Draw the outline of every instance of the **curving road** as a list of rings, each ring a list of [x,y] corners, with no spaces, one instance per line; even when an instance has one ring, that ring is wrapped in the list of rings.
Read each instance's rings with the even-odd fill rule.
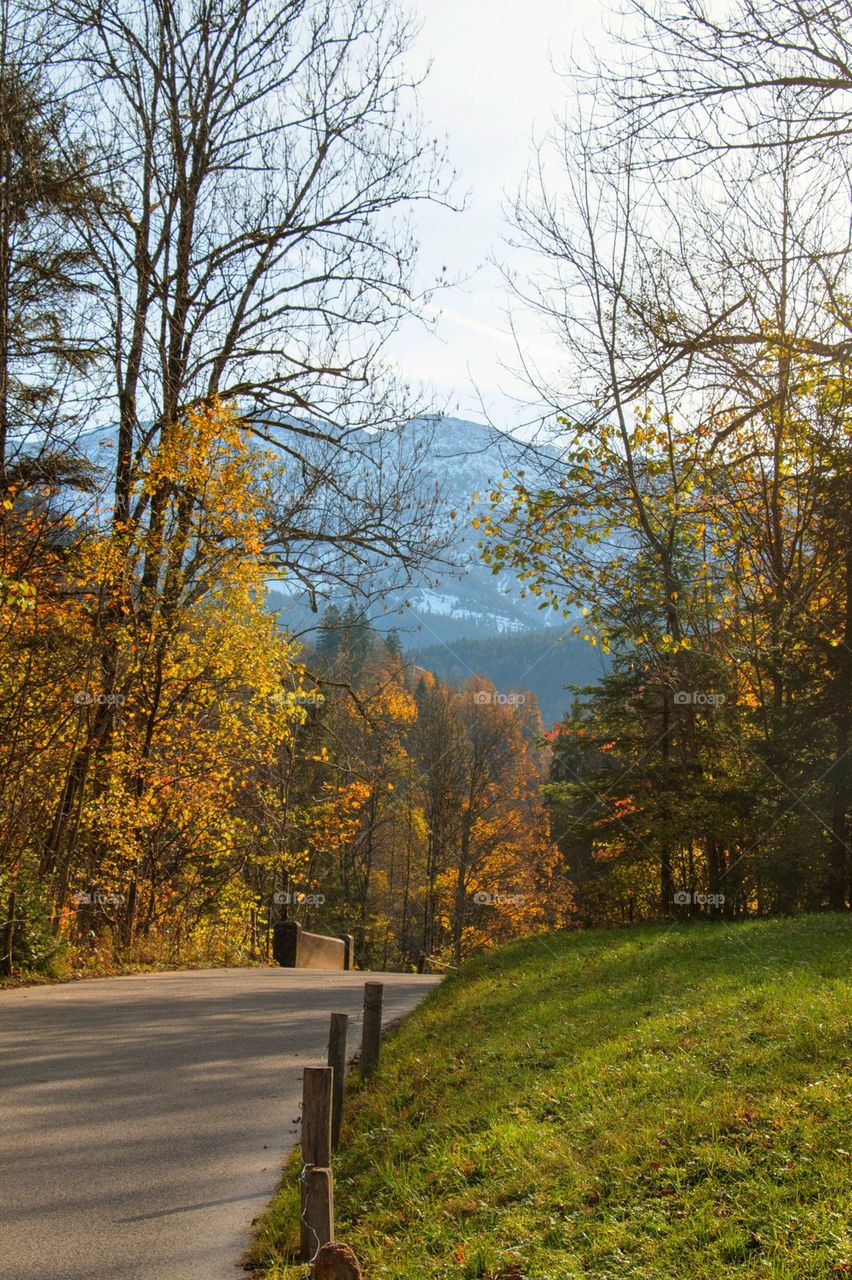
[[[363,973],[337,973],[269,968],[138,975],[0,992],[0,1277],[4,1280],[235,1280],[253,1217],[263,1210],[277,1184],[281,1159],[296,1140],[302,1066],[324,1063],[329,1012],[350,1013],[349,1049],[359,1047]],[[439,978],[382,973],[386,1022],[410,1010]]]

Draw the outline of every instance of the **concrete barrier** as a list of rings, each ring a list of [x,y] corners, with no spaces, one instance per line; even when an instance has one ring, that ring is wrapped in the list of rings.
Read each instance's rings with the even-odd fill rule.
[[[284,967],[338,970],[355,969],[353,936],[331,937],[308,932],[296,921],[279,921],[273,928],[273,958],[278,965]]]

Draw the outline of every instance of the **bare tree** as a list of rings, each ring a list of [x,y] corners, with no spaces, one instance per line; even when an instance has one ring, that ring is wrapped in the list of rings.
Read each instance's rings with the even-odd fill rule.
[[[645,172],[669,200],[676,189],[681,195],[674,236],[684,241],[680,262],[693,268],[679,271],[678,288],[687,280],[697,307],[668,328],[664,354],[666,368],[721,353],[730,366],[756,363],[769,340],[784,359],[804,355],[828,366],[852,354],[852,324],[844,287],[849,258],[850,145],[852,116],[852,10],[847,0],[818,4],[810,0],[736,0],[724,7],[688,0],[648,4],[643,0],[628,0],[618,37],[622,56],[574,73],[581,95],[591,94],[606,122],[597,132],[598,164],[617,168],[628,145],[634,170]],[[801,275],[803,262],[822,280],[809,291],[813,303],[821,291],[822,321],[814,323],[819,307],[812,306],[810,321],[770,335],[756,320],[753,294],[761,259],[755,259],[738,289],[734,264],[718,257],[708,277],[704,275],[710,255],[699,252],[705,227],[696,235],[685,234],[703,205],[712,204],[717,227],[722,216],[742,232],[746,202],[765,229],[767,218],[762,201],[767,184],[786,182],[792,211],[783,240],[773,227],[772,271]],[[635,384],[638,393],[646,392],[663,367],[651,362]],[[721,268],[727,269],[726,287],[721,288]]]
[[[775,150],[779,145],[777,102],[781,96],[790,107],[790,124],[799,146],[848,145],[852,108],[852,8],[847,0],[736,0],[723,7],[696,0],[669,0],[651,5],[642,0],[629,0],[621,17],[620,35],[623,47],[629,50],[628,65],[609,66],[604,75],[621,119],[621,128],[628,132],[653,128],[670,161],[685,155],[701,161],[734,148],[752,152],[757,148]]]
[[[292,0],[280,6],[264,0],[206,0],[200,4],[137,6],[101,1],[62,13],[72,43],[65,47],[83,77],[88,131],[103,158],[107,199],[92,237],[107,322],[100,337],[114,382],[106,394],[119,411],[115,519],[140,518],[131,508],[132,485],[147,452],[182,409],[216,395],[237,401],[244,416],[290,456],[303,460],[305,438],[346,447],[348,427],[397,422],[401,408],[379,367],[381,348],[398,317],[411,305],[412,239],[404,211],[415,200],[442,196],[435,145],[422,142],[404,62],[412,31],[385,0]],[[158,501],[154,494],[147,517],[156,526]]]

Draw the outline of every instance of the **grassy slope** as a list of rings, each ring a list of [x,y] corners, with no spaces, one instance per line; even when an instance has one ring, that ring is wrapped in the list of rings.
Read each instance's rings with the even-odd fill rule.
[[[368,1277],[559,1280],[566,1278],[677,1280],[836,1277],[852,1270],[852,917],[825,916],[759,922],[636,928],[534,938],[479,958],[435,992],[386,1045],[380,1076],[365,1090],[350,1080],[342,1152],[336,1164],[337,1236],[353,1245]],[[259,1237],[255,1255],[275,1278],[304,1276],[304,1268],[281,1263],[295,1231],[295,1170],[292,1166]]]

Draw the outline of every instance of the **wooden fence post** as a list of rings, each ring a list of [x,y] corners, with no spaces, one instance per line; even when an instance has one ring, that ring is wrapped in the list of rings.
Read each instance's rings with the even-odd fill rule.
[[[348,1023],[348,1015],[343,1013],[331,1013],[327,1062],[333,1070],[331,1138],[332,1152],[338,1149],[342,1117]]]
[[[379,1059],[382,1019],[383,983],[369,982],[364,985],[364,995],[362,1041],[360,1066],[362,1078],[370,1077],[377,1068]]]
[[[333,1192],[331,1168],[331,1130],[333,1069],[327,1067],[306,1067],[304,1071],[301,1131],[301,1151],[304,1168],[301,1184],[301,1207],[300,1251],[302,1261],[312,1261],[321,1246],[333,1240],[334,1232],[333,1209]]]
[[[309,1262],[314,1259],[319,1249],[333,1240],[334,1230],[333,1176],[330,1168],[314,1167],[306,1171],[303,1182],[305,1203],[302,1218],[302,1242],[301,1255],[302,1261]]]

